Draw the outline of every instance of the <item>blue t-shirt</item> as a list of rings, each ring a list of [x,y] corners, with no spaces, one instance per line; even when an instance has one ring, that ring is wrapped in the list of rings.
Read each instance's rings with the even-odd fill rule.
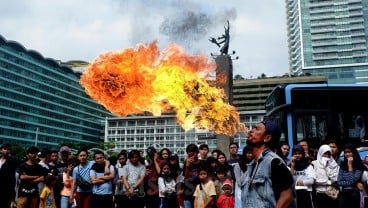
[[[93,194],[102,195],[112,194],[112,181],[113,179],[109,180],[111,181],[105,181],[104,183],[98,184],[94,184],[92,190]],[[95,170],[91,169],[90,171],[90,175],[93,176],[99,177],[100,176],[104,176],[104,172],[96,172]],[[110,172],[114,172],[115,170],[113,166],[111,164],[109,168],[110,170]]]
[[[73,175],[73,180],[76,181],[77,179],[77,175],[79,174],[87,181],[92,184],[90,178],[90,172],[91,168],[94,163],[94,161],[87,161],[86,165],[84,166],[79,165],[75,167],[74,166],[72,177]],[[78,185],[77,188],[76,192],[92,192],[92,186],[88,189],[81,189]]]

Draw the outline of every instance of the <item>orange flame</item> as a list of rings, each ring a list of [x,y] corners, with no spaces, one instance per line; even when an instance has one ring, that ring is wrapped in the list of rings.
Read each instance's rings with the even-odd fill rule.
[[[239,120],[239,115],[234,107],[224,102],[225,95],[222,89],[210,86],[206,80],[211,72],[216,68],[215,64],[203,55],[196,55],[192,56],[185,54],[181,48],[174,44],[169,45],[163,52],[160,52],[157,46],[157,42],[153,42],[147,45],[140,45],[135,49],[131,48],[116,52],[111,52],[101,55],[89,65],[81,77],[80,82],[85,89],[87,94],[97,101],[114,114],[121,116],[146,112],[150,112],[154,115],[161,115],[161,113],[175,111],[178,123],[186,130],[194,128],[201,129],[207,129],[218,134],[225,134],[231,136],[235,135],[238,131],[244,131],[244,127]]]

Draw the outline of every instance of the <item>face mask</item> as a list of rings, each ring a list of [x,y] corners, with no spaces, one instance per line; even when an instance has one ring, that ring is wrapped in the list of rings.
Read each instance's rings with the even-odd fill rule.
[[[330,159],[331,158],[323,157],[322,157],[320,161],[320,164],[323,166],[327,166],[327,164]]]

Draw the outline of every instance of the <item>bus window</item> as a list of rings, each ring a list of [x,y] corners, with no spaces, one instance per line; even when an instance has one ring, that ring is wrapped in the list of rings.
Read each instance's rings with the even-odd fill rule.
[[[278,86],[274,89],[266,100],[265,106],[266,112],[265,118],[272,119],[279,124],[282,130],[282,136],[281,140],[286,140],[291,147],[303,139],[307,140],[312,147],[316,148],[328,140],[333,139],[337,141],[341,146],[348,142],[359,146],[368,145],[368,140],[365,129],[365,122],[368,118],[368,104],[362,99],[368,96],[368,84],[357,84],[353,85],[339,84],[327,85],[329,84],[290,84],[288,85],[282,85]]]
[[[366,135],[365,126],[365,120],[363,116],[361,115],[356,115],[358,116],[353,116],[352,121],[353,119],[354,124],[349,129],[349,137],[351,138],[355,138],[364,139]]]
[[[322,143],[322,141],[326,140],[327,136],[327,116],[321,113],[322,114],[307,114],[303,113],[301,114],[297,114],[295,115],[296,139],[296,143],[297,143],[301,140],[305,139],[309,142],[311,146],[315,147]]]

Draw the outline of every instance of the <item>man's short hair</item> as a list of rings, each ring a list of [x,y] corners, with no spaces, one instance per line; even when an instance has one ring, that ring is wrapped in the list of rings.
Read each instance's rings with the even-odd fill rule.
[[[199,150],[203,150],[205,148],[209,149],[208,145],[206,144],[200,144],[199,146]]]
[[[193,152],[197,152],[198,154],[199,150],[197,145],[192,143],[193,144],[189,144],[186,148],[186,153]]]
[[[39,156],[40,158],[44,158],[51,154],[51,151],[47,148],[43,148],[40,153]]]
[[[99,150],[98,150],[94,152],[94,158],[95,158],[97,154],[102,154],[100,155],[105,156],[104,152]]]
[[[39,150],[37,147],[33,146],[32,146],[28,148],[26,152],[27,154],[31,153],[36,154],[40,151]]]
[[[332,139],[329,140],[325,143],[328,144],[332,144],[333,143],[337,145],[338,144],[336,140]]]
[[[237,148],[239,148],[239,147],[238,143],[234,142],[231,142],[229,145],[229,147],[230,149],[231,145],[236,145]]]

